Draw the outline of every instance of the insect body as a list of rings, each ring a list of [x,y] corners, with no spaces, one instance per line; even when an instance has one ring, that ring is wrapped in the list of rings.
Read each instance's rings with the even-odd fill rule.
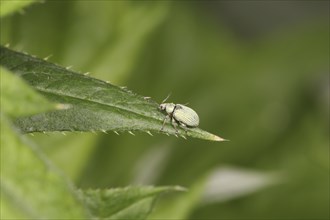
[[[183,128],[186,130],[187,127],[192,127],[190,128],[197,127],[199,124],[199,118],[196,112],[192,109],[186,106],[180,104],[168,103],[164,103],[160,104],[159,109],[166,112],[168,114],[167,115],[164,120],[161,130],[163,130],[164,124],[165,126],[166,119],[170,118],[171,122],[178,134],[178,132],[176,125],[177,124],[178,124]]]

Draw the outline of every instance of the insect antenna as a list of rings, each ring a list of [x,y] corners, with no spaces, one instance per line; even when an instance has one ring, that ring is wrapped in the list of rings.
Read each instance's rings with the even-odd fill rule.
[[[169,97],[171,96],[171,91],[166,98],[162,101],[162,103],[166,102]]]

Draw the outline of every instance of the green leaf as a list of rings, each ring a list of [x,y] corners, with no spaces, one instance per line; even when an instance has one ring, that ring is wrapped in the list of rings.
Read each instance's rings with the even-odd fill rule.
[[[130,219],[138,220],[136,219],[145,219],[150,212],[157,197],[162,193],[168,191],[180,191],[185,190],[181,187],[129,187],[125,188],[94,190],[92,189],[84,191],[80,191],[82,197],[94,218],[101,219],[105,218],[108,219],[116,219],[114,220],[123,219],[127,220]]]
[[[46,218],[61,219],[86,218],[87,214],[84,207],[75,194],[73,188],[57,170],[56,170],[39,150],[38,148],[31,143],[24,137],[20,137],[18,133],[4,114],[1,114],[1,182],[1,219],[16,218]]]
[[[186,193],[178,195],[174,195],[166,199],[166,197],[160,201],[159,208],[154,211],[148,218],[149,220],[160,219],[181,219],[179,220],[189,219],[189,216],[198,205],[201,199],[203,193],[205,189],[206,177],[201,178],[192,185]]]
[[[10,14],[21,10],[25,7],[33,3],[38,2],[38,0],[2,0],[0,3],[0,17],[3,17]]]
[[[4,68],[0,67],[1,85],[1,110],[7,114],[15,117],[19,116],[32,115],[38,113],[55,109],[55,104],[50,103],[47,99],[35,91],[20,78]]]
[[[52,101],[65,104],[67,109],[40,114],[33,116],[20,119],[16,122],[23,132],[60,131],[130,131],[160,132],[165,115],[158,110],[159,104],[152,100],[136,94],[124,88],[118,87],[106,82],[80,74],[74,72],[41,59],[36,58],[1,47],[1,60],[0,64],[22,77],[36,89]],[[186,135],[197,138],[215,141],[223,141],[224,139],[212,134],[197,128],[190,129],[186,132],[180,128],[180,135]],[[164,126],[164,132],[175,135],[175,130],[169,122]]]

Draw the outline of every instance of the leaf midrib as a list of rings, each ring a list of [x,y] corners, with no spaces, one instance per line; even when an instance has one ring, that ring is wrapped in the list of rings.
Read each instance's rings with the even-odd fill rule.
[[[138,112],[133,111],[128,108],[124,108],[121,106],[108,103],[100,102],[93,99],[83,98],[73,95],[69,95],[66,93],[62,93],[58,90],[55,91],[55,90],[46,89],[38,86],[34,86],[36,89],[43,93],[55,95],[61,97],[66,97],[83,101],[87,101],[93,103],[109,107],[120,109],[120,110],[135,114],[136,115],[155,120],[159,122],[162,119],[154,117],[150,115],[145,115]],[[26,72],[21,75],[34,74],[34,72],[33,72]],[[126,103],[127,105],[127,101],[122,103]]]
[[[43,93],[46,93],[61,97],[67,97],[71,99],[82,100],[80,101],[88,102],[96,104],[103,106],[110,107],[115,109],[119,109],[123,111],[128,112],[131,114],[133,114],[137,115],[141,117],[148,118],[153,120],[160,121],[160,120],[154,117],[145,115],[132,111],[129,110],[121,107],[119,107],[115,105],[111,105],[107,103],[98,102],[94,100],[80,98],[80,97],[73,96],[67,95],[63,95],[62,93],[50,92],[48,91],[50,90],[46,90],[40,89],[38,88],[39,91]],[[76,104],[72,104],[73,105],[78,105]],[[72,103],[68,103],[68,104],[72,105],[70,104]],[[67,104],[66,103],[62,103],[65,104]]]

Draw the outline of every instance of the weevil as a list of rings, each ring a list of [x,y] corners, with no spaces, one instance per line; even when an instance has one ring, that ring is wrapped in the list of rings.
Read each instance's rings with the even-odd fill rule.
[[[176,131],[176,133],[178,133],[177,124],[180,125],[187,133],[187,127],[190,128],[198,127],[199,123],[199,117],[197,113],[192,109],[186,106],[181,104],[167,103],[163,103],[158,106],[161,111],[165,111],[167,115],[164,119],[161,131],[163,130],[165,123],[168,118],[171,120],[172,124]]]

